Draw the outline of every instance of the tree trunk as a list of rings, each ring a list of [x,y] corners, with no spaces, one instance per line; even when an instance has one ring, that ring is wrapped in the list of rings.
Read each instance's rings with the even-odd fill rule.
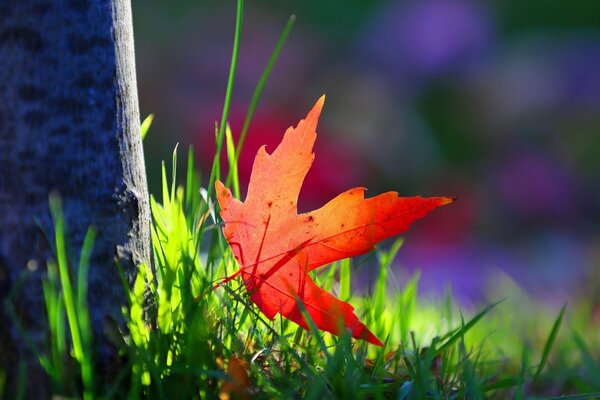
[[[107,317],[120,320],[125,297],[114,260],[116,256],[130,279],[136,274],[136,264],[150,261],[150,216],[140,131],[130,6],[129,0],[0,0],[0,300],[0,368],[6,368],[9,393],[20,361],[28,361],[28,371],[40,371],[13,319],[6,312],[5,302],[12,301],[27,337],[40,346],[47,340],[46,318],[40,279],[44,275],[51,246],[43,231],[53,236],[47,195],[55,190],[62,196],[72,260],[77,258],[86,231],[92,224],[99,230],[90,266],[89,298],[99,364],[109,368],[110,345],[101,333]],[[28,376],[28,396],[46,393],[43,385],[30,381],[35,374]]]

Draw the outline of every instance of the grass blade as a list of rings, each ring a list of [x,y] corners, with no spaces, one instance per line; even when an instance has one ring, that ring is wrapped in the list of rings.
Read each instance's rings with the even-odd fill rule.
[[[70,279],[65,241],[65,235],[64,222],[62,210],[62,202],[58,194],[52,193],[50,196],[50,208],[55,228],[55,242],[58,268],[59,274],[67,316],[68,323],[70,328],[74,354],[76,359],[80,362],[83,360],[84,354],[79,325],[73,290]]]
[[[420,273],[416,271],[405,286],[404,290],[398,295],[397,306],[397,318],[399,327],[401,343],[408,343],[410,329],[417,301],[417,296],[418,284],[420,277]]]
[[[237,165],[237,161],[235,155],[235,145],[230,126],[231,125],[227,124],[226,129],[226,142],[227,152],[229,167],[229,173],[232,178],[232,180],[234,195],[237,199],[240,199],[240,193],[238,171]]]
[[[566,308],[566,304],[562,307],[558,316],[553,325],[547,340],[544,346],[541,360],[533,379],[536,380],[538,379],[547,362],[549,355],[555,341],[561,324],[563,319]]]
[[[593,355],[590,352],[585,342],[577,332],[573,332],[573,339],[575,343],[581,354],[583,365],[585,369],[586,374],[589,378],[590,381],[595,382],[600,389],[600,367],[595,360]]]
[[[176,202],[176,191],[177,183],[176,185],[177,177],[177,156],[178,148],[179,144],[177,143],[173,151],[172,156],[171,187],[170,198],[172,202]]]
[[[565,400],[592,399],[596,399],[600,398],[600,392],[594,392],[590,393],[586,393],[570,395],[564,395],[552,397],[545,398],[545,400]]]
[[[344,301],[350,300],[351,292],[351,273],[350,275],[351,259],[344,259],[339,262],[340,268],[340,293],[339,297]]]
[[[91,357],[92,351],[92,330],[89,315],[87,299],[88,279],[91,254],[96,235],[96,228],[90,227],[87,232],[82,247],[80,257],[78,273],[77,298],[78,319],[81,335],[83,350],[83,358],[81,361],[82,380],[85,392],[83,398],[91,398],[93,391],[94,393],[93,370]]]
[[[254,112],[268,78],[274,65],[278,58],[282,48],[285,43],[294,24],[296,19],[295,15],[292,15],[288,20],[270,57],[264,70],[260,77],[251,99],[247,114],[245,118],[236,150],[235,155],[236,161],[239,160],[239,157],[244,144],[248,129],[252,119]]]
[[[140,132],[142,140],[144,140],[152,124],[154,118],[154,114],[149,114],[143,121],[140,126]]]
[[[474,317],[468,322],[459,329],[445,342],[438,348],[436,352],[441,353],[447,349],[455,343],[459,339],[465,335],[476,323],[492,309],[504,301],[505,299],[499,301],[488,306],[481,311]]]
[[[228,78],[225,98],[223,108],[222,116],[216,140],[216,150],[211,171],[211,174],[208,187],[208,198],[210,199],[213,192],[213,188],[216,180],[220,178],[220,156],[223,142],[225,135],[225,129],[227,123],[233,87],[238,60],[240,38],[241,36],[243,9],[243,0],[238,0],[237,3],[236,24],[234,37],[234,41],[231,59],[230,69]]]
[[[522,382],[520,378],[518,377],[508,377],[510,378],[505,378],[492,383],[488,384],[483,387],[483,391],[485,392],[494,390],[501,389],[509,388],[517,386]]]

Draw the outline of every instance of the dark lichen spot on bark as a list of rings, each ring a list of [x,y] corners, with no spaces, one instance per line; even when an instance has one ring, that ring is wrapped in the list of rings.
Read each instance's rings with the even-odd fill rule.
[[[64,144],[60,142],[52,142],[47,145],[48,153],[56,156],[60,154],[64,154]]]
[[[45,58],[45,62],[49,68],[50,67],[54,68],[58,66],[59,66],[59,62],[60,62],[58,58],[53,56],[54,55],[48,55],[48,53],[46,53]]]
[[[270,201],[268,202],[267,203],[267,207],[271,208],[273,204],[273,203],[274,202]]]
[[[111,108],[105,112],[102,122],[101,128],[105,131],[112,131],[115,125],[115,117],[114,112]]]
[[[94,35],[87,37],[81,37],[73,35],[70,35],[68,39],[68,45],[69,49],[72,54],[81,54],[86,53],[93,49],[98,47],[102,48],[106,48],[111,46],[112,42],[110,38]]]
[[[42,1],[35,4],[32,8],[32,12],[36,15],[40,17],[46,16],[52,9],[53,5],[51,2]]]
[[[10,278],[9,274],[6,260],[4,256],[0,253],[0,297],[3,298],[9,293],[10,287]]]
[[[37,153],[31,149],[27,148],[18,152],[17,156],[21,159],[28,159],[32,160],[36,158]]]
[[[1,129],[4,133],[4,135],[3,139],[13,140],[16,136],[16,132],[12,126],[10,126],[5,129],[1,126],[3,122],[0,122],[0,131]]]
[[[25,101],[32,101],[44,99],[46,96],[46,91],[42,88],[38,86],[29,84],[25,84],[18,88],[18,94],[21,99]]]
[[[39,200],[39,196],[37,192],[27,192],[23,198],[24,199],[24,203],[28,205],[36,204]],[[48,174],[44,174],[42,178],[42,179],[46,180]]]
[[[54,107],[57,113],[61,115],[70,115],[74,117],[80,116],[85,109],[85,105],[81,100],[73,98],[67,97],[58,97],[54,103]]]
[[[23,116],[23,121],[30,127],[39,127],[44,124],[48,117],[48,115],[46,112],[39,110],[33,110],[26,112]]]
[[[112,76],[114,77],[104,79],[100,82],[99,83],[99,88],[102,89],[113,89],[114,87],[114,83],[116,79],[116,76]]]
[[[13,8],[5,4],[1,4],[3,5],[0,5],[0,18],[6,18],[12,16],[13,12]]]
[[[68,135],[70,131],[69,127],[65,125],[60,125],[60,126],[53,128],[49,131],[49,135],[50,137],[63,136]]]
[[[44,45],[44,42],[40,33],[37,31],[28,27],[22,26],[15,26],[4,29],[0,33],[0,46],[12,45],[19,45],[29,51],[36,53],[40,51]]]
[[[87,0],[69,0],[68,3],[70,9],[76,11],[80,12],[84,12],[88,10],[89,8],[89,1]]]
[[[312,215],[308,215],[306,219],[308,223],[309,222],[313,222],[314,221],[314,217]]]
[[[92,151],[100,154],[104,151],[106,144],[99,136],[94,134],[94,131],[84,128],[77,130],[77,136],[78,136],[83,148],[87,151],[88,150],[92,150]]]
[[[82,128],[84,129],[79,129],[77,132],[77,136],[83,140],[87,140],[84,138],[94,138],[92,131],[88,129]]]
[[[119,133],[115,130],[114,134],[109,135],[106,141],[105,142],[105,146],[106,146],[111,149],[117,149],[119,145],[118,134]]]
[[[96,83],[96,81],[94,78],[93,74],[89,72],[85,72],[81,74],[81,76],[77,79],[77,83],[76,83],[79,88],[86,89],[92,88]]]
[[[343,222],[340,226],[340,228],[343,228],[341,229],[345,228],[345,224]]]

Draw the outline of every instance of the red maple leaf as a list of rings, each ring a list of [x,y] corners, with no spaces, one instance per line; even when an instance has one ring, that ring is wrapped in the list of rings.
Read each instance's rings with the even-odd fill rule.
[[[300,121],[296,128],[288,128],[279,146],[269,155],[263,145],[256,154],[245,201],[241,202],[233,197],[230,191],[218,180],[216,184],[216,192],[224,225],[223,232],[241,268],[234,276],[241,273],[244,284],[252,300],[271,321],[278,313],[308,330],[308,325],[298,305],[299,300],[319,329],[339,335],[341,326],[351,330],[352,336],[380,346],[382,342],[359,321],[352,306],[318,287],[308,274],[312,270],[335,261],[365,253],[374,249],[376,243],[407,230],[410,224],[437,207],[451,203],[454,199],[446,197],[399,197],[396,192],[389,192],[370,198],[364,199],[365,188],[355,188],[342,193],[317,210],[301,214],[297,213],[297,201],[303,181],[314,159],[312,150],[316,137],[316,126],[324,101],[324,95],[317,102],[305,119]]]

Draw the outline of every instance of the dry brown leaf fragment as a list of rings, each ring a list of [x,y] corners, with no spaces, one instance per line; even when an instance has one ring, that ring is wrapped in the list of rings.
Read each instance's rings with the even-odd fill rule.
[[[218,399],[225,400],[234,399],[241,400],[245,400],[249,399],[251,385],[247,370],[247,363],[242,359],[235,357],[230,357],[228,361],[227,371],[228,379],[222,384]]]

